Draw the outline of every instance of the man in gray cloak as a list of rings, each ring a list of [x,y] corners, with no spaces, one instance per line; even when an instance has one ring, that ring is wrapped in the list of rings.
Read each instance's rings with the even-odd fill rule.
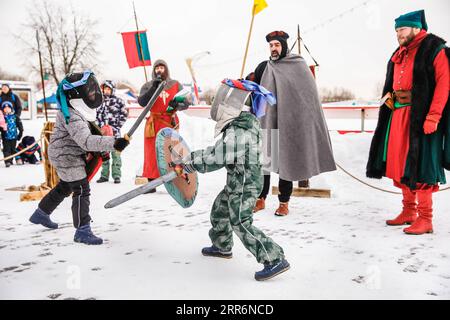
[[[264,187],[256,203],[254,213],[265,208],[265,200],[270,190],[270,172],[279,173],[279,207],[274,214],[281,216],[289,214],[288,204],[293,188],[293,181],[303,181],[322,173],[336,170],[330,139],[315,81],[312,74],[303,57],[289,52],[287,42],[289,35],[282,31],[275,31],[267,34],[266,39],[269,44],[271,53],[270,60],[260,63],[254,72],[246,78],[261,85],[273,93],[277,100],[276,106],[267,107],[266,115],[260,119],[264,134]]]

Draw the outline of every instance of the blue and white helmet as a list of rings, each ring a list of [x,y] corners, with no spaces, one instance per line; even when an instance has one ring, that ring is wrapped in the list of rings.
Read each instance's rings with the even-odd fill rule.
[[[101,88],[103,92],[104,88],[105,87],[109,87],[111,90],[113,95],[115,92],[116,86],[114,82],[115,81],[110,80],[106,80],[102,83]]]

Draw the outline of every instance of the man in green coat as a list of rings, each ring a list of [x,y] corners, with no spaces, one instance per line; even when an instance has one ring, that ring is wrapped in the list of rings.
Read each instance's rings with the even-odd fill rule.
[[[260,281],[269,279],[289,269],[290,265],[285,259],[283,249],[260,230],[252,225],[253,221],[252,212],[256,200],[262,189],[263,180],[261,160],[261,130],[259,122],[255,114],[259,114],[258,110],[262,105],[256,96],[263,98],[274,99],[270,92],[255,84],[247,81],[224,80],[215,97],[211,111],[211,118],[217,122],[216,129],[216,135],[222,135],[215,145],[203,150],[194,151],[181,165],[186,173],[197,171],[201,173],[211,172],[225,167],[227,171],[227,180],[226,185],[216,198],[211,211],[211,221],[212,227],[208,233],[213,245],[202,249],[202,255],[226,258],[232,258],[233,236],[233,230],[244,245],[256,258],[258,262],[264,264],[264,270],[255,273],[255,279]]]
[[[396,19],[395,28],[400,47],[396,50],[389,61],[387,75],[383,94],[387,102],[380,108],[378,124],[372,142],[367,169],[367,176],[373,178],[389,177],[393,180],[395,186],[401,188],[403,195],[403,211],[394,219],[385,221],[389,225],[394,226],[412,224],[403,232],[416,235],[433,232],[432,219],[433,215],[432,194],[439,189],[439,184],[446,184],[444,169],[450,170],[450,126],[449,85],[450,81],[449,60],[450,53],[443,39],[427,32],[428,27],[425,18],[425,14],[422,10],[405,14]]]

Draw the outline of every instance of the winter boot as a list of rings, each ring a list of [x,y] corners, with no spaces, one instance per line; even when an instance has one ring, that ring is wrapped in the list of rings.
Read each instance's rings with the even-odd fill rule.
[[[114,178],[114,183],[116,184],[120,184],[121,182],[120,178]]]
[[[100,183],[108,182],[110,180],[107,178],[101,177],[95,182]]]
[[[427,233],[433,233],[432,218],[433,217],[432,212],[433,211],[432,206],[432,190],[428,190],[424,191],[417,191],[418,201],[418,212],[419,216],[415,222],[409,227],[404,229],[405,234],[419,235]]]
[[[205,256],[217,257],[229,259],[232,258],[232,252],[230,251],[224,251],[220,249],[213,245],[210,247],[206,247],[202,249],[202,254]]]
[[[76,228],[76,232],[74,237],[74,241],[80,243],[84,243],[90,245],[99,245],[103,243],[103,241],[101,238],[97,237],[93,234],[89,224]]]
[[[417,203],[416,199],[417,197],[417,193],[412,191],[409,188],[406,187],[402,188],[403,198],[403,210],[395,219],[386,221],[386,225],[395,226],[407,224],[411,224],[415,222],[417,218]]]
[[[255,206],[253,210],[253,213],[255,213],[261,210],[265,209],[265,199],[263,198],[258,198],[256,202]]]
[[[50,216],[43,211],[39,208],[38,207],[29,219],[29,221],[33,223],[34,224],[40,224],[50,229],[56,229],[58,228],[58,224],[51,221]]]
[[[289,211],[288,204],[288,202],[282,203],[284,202],[280,202],[279,206],[275,213],[275,215],[280,216],[284,216],[288,215]]]
[[[258,281],[262,281],[270,279],[286,271],[290,268],[290,264],[288,263],[286,259],[285,259],[273,264],[264,264],[264,269],[255,273],[255,279]]]

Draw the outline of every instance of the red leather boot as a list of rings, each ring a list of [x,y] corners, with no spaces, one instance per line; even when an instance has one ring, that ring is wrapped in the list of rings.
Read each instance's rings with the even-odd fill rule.
[[[422,190],[417,192],[418,202],[418,212],[419,216],[415,222],[409,227],[404,229],[404,233],[415,235],[419,235],[427,233],[433,233],[432,218],[432,210],[433,212],[432,205],[432,198],[433,190]]]
[[[417,209],[416,192],[411,190],[406,187],[402,187],[403,199],[403,210],[395,219],[386,221],[386,225],[395,226],[407,224],[411,224],[415,222],[417,218]]]
[[[288,202],[282,203],[284,202],[280,202],[279,206],[275,213],[276,216],[285,216],[289,214]]]
[[[254,210],[253,208],[253,213],[255,213],[264,209],[265,209],[265,199],[263,198],[258,198],[255,205]]]

